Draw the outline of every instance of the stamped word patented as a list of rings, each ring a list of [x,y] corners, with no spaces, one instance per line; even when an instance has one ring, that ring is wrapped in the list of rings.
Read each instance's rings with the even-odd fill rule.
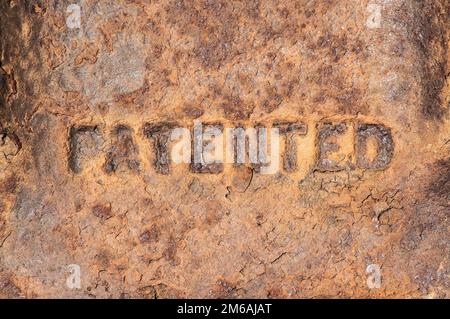
[[[102,159],[103,170],[109,174],[121,170],[140,172],[142,161],[139,151],[144,147],[151,148],[153,155],[152,164],[157,174],[170,174],[172,165],[187,164],[193,173],[220,174],[224,169],[224,164],[243,165],[251,165],[255,172],[263,174],[274,174],[282,170],[288,173],[295,172],[298,168],[299,159],[302,155],[302,150],[298,144],[298,139],[313,134],[315,163],[313,169],[324,172],[332,172],[349,169],[381,170],[388,166],[394,154],[394,146],[391,130],[382,124],[346,121],[338,123],[325,122],[317,124],[311,134],[306,124],[299,121],[276,121],[267,126],[260,123],[251,127],[238,126],[231,128],[219,123],[202,123],[196,120],[190,128],[183,127],[172,122],[145,123],[139,132],[126,125],[118,125],[108,130],[102,129],[98,126],[86,125],[71,127],[69,134],[69,169],[75,173],[81,173],[89,161]],[[351,150],[351,154],[344,159],[340,155],[344,148]],[[351,140],[342,142],[343,137],[350,134],[351,130]],[[144,137],[137,143],[137,136]],[[137,145],[145,142],[148,145]]]

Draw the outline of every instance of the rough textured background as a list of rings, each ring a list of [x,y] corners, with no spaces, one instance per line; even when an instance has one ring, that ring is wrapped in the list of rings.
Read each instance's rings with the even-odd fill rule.
[[[369,1],[307,0],[128,0],[112,1],[0,0],[0,297],[143,297],[147,298],[190,297],[419,297],[450,298],[450,216],[449,23],[449,0],[373,0]],[[173,166],[166,176],[155,171],[153,143],[145,135],[144,124],[165,121],[191,126],[195,119],[228,125],[266,123],[286,119],[303,121],[308,127],[308,134],[299,137],[298,169],[273,175],[259,175],[250,167],[226,166],[221,174],[197,174],[184,165]],[[384,170],[365,170],[351,166],[336,172],[316,170],[318,128],[323,123],[347,123],[351,128],[358,121],[383,124],[391,130],[395,147],[391,164]],[[381,265],[382,284],[380,289],[368,289],[366,267],[370,264]],[[81,6],[81,29],[71,29],[66,25],[67,7],[74,2]],[[81,266],[81,289],[69,289],[66,285],[69,263]],[[368,4],[378,4],[381,8],[381,27],[368,28]],[[345,161],[354,162],[352,135],[342,137]],[[79,148],[71,152],[71,129],[82,126],[82,134],[77,135]]]

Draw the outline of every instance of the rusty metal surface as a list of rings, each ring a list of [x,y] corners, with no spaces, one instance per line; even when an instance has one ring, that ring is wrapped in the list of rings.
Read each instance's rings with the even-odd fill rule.
[[[70,297],[115,297],[170,298],[185,297],[336,298],[397,297],[450,298],[450,212],[449,19],[450,3],[446,0],[297,1],[248,0],[244,1],[200,0],[41,1],[1,0],[0,11],[0,298]],[[170,132],[177,126],[193,130],[196,122],[221,130],[231,127],[278,127],[281,141],[280,168],[275,174],[263,174],[261,165],[213,164],[172,164]]]

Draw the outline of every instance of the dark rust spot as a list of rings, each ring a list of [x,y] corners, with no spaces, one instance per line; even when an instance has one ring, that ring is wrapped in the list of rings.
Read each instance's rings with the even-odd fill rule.
[[[1,186],[0,191],[0,192],[7,193],[14,193],[16,189],[17,185],[17,178],[14,176],[9,176],[3,183]]]
[[[228,97],[226,102],[222,104],[222,108],[224,111],[226,118],[230,120],[244,120],[248,119],[253,112],[255,106],[251,103],[245,103],[238,97]]]
[[[139,237],[139,239],[141,243],[146,243],[157,242],[159,238],[159,232],[156,226],[154,224],[149,230],[145,230]]]
[[[110,204],[96,204],[92,209],[92,214],[97,217],[103,220],[105,220],[111,217],[112,217],[112,209]]]
[[[433,170],[433,173],[431,181],[427,187],[427,191],[429,195],[436,196],[440,198],[450,200],[450,158],[442,159],[435,163]]]

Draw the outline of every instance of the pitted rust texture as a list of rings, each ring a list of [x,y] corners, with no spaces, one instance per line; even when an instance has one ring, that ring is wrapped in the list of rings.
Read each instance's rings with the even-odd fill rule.
[[[180,297],[349,298],[388,297],[450,298],[449,168],[450,148],[449,92],[449,29],[450,4],[447,0],[335,1],[304,0],[284,1],[260,0],[83,0],[0,0],[0,297],[176,298]],[[193,131],[194,121],[225,128],[280,127],[281,139],[280,169],[276,174],[262,175],[262,164],[212,164],[196,166],[171,163],[171,130],[179,126]],[[368,287],[366,268],[375,264],[381,268],[381,288]],[[81,287],[72,289],[67,285],[69,264],[81,267]],[[81,28],[68,26],[70,4],[80,5]],[[379,9],[379,22],[373,9]]]

